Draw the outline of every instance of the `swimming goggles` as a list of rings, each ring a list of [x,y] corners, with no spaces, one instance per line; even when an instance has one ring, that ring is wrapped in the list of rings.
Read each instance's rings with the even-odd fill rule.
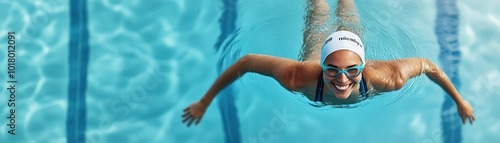
[[[337,78],[341,73],[343,73],[349,78],[354,78],[358,76],[361,72],[364,67],[364,63],[361,64],[361,65],[353,67],[348,68],[344,70],[341,70],[335,67],[324,65],[322,67],[323,70],[326,75],[333,78]]]

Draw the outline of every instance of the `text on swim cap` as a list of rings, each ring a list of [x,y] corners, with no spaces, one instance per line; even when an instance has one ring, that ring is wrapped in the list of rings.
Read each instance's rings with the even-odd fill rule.
[[[331,36],[329,39],[327,39],[323,45],[325,45],[332,40]]]
[[[341,40],[346,40],[351,41],[357,44],[358,46],[363,47],[356,39],[352,38],[350,38],[345,36],[338,39]]]

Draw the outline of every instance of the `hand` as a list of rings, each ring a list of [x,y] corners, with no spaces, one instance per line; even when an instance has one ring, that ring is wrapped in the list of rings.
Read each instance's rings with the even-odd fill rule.
[[[463,124],[465,124],[467,120],[468,119],[472,125],[475,120],[475,118],[473,113],[473,109],[469,102],[468,102],[464,100],[463,99],[463,103],[459,105],[458,105],[457,109],[458,107],[458,112],[462,120]]]
[[[183,120],[182,122],[184,123],[189,120],[188,124],[187,122],[187,127],[189,127],[195,120],[195,125],[199,125],[198,124],[201,120],[206,110],[207,106],[204,104],[200,102],[195,102],[188,107],[184,109],[184,113],[182,116]]]

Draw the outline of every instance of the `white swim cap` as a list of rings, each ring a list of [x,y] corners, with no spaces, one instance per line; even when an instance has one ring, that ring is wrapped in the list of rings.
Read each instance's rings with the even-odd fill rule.
[[[325,60],[327,56],[336,51],[341,50],[348,50],[353,52],[360,56],[363,63],[365,63],[365,52],[363,44],[359,36],[354,33],[347,31],[338,31],[333,33],[325,40],[325,41],[322,48],[321,55],[321,65],[323,65]]]

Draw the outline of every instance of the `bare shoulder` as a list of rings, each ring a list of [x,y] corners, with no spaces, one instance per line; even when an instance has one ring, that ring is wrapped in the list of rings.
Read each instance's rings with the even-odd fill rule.
[[[386,92],[400,89],[404,84],[404,80],[402,78],[401,73],[398,66],[397,66],[399,61],[397,60],[382,61],[380,60],[369,60],[366,65],[363,71],[363,75],[368,85],[369,86],[373,88],[376,92]]]
[[[284,75],[286,75],[289,79],[293,79],[292,83],[290,83],[290,87],[287,88],[290,90],[295,91],[302,92],[310,87],[315,87],[317,83],[317,80],[321,73],[321,67],[319,63],[320,62],[305,61],[303,62],[297,62],[288,66],[287,70],[286,70]]]
[[[274,78],[276,80],[285,88],[288,90],[301,92],[303,88],[311,84],[317,77],[321,72],[321,68],[318,61],[314,62],[315,61],[298,61],[291,59],[285,58],[266,55],[256,54],[249,54],[242,58],[242,65],[244,65],[245,71],[257,73]]]

